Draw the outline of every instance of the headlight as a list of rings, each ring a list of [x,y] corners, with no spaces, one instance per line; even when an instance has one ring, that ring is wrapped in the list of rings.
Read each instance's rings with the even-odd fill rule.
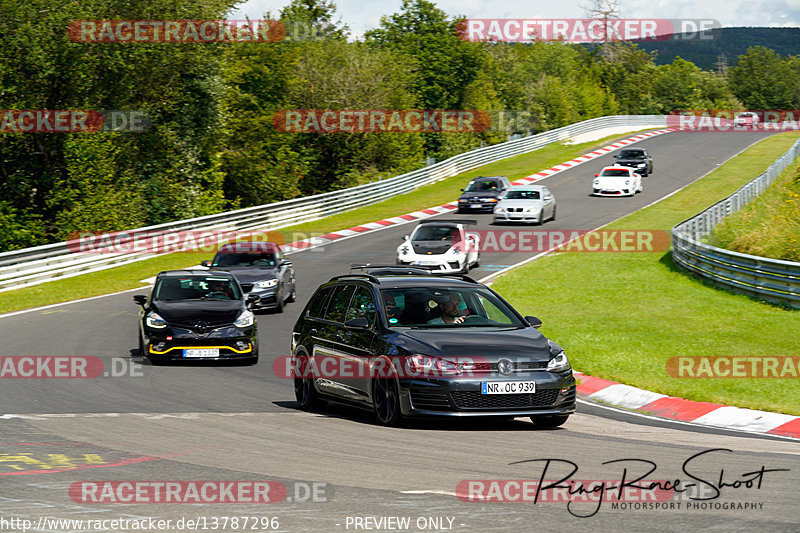
[[[502,207],[498,205],[495,209],[495,213],[503,213],[504,211],[503,207]]]
[[[263,289],[273,287],[277,285],[279,280],[275,279],[271,279],[269,280],[265,280],[257,282],[254,285],[255,288]]]
[[[458,365],[450,361],[436,357],[433,357],[420,354],[416,354],[407,359],[406,363],[409,374],[418,374],[439,375],[458,374],[459,370]]]
[[[646,166],[646,163],[641,163],[637,164],[637,167],[641,168]]]
[[[250,310],[246,310],[240,314],[240,315],[234,323],[234,326],[241,328],[245,328],[253,325],[254,321],[254,315]]]
[[[626,179],[625,181],[625,185],[628,186],[629,186],[631,182],[629,181],[631,180]]]
[[[453,247],[447,251],[453,255],[457,255],[456,256],[460,254],[460,250],[459,247]]]
[[[404,255],[408,255],[408,254],[410,251],[409,247],[407,246],[403,246],[401,249],[401,254]]]
[[[593,182],[593,184],[595,187],[599,187],[600,183],[599,180],[595,179]]]
[[[167,323],[161,316],[154,312],[149,312],[146,317],[146,323],[148,327],[159,329],[167,327]]]
[[[542,209],[538,207],[529,207],[524,211],[532,213],[534,212],[538,212]]]
[[[494,198],[489,198],[482,200],[485,202],[495,203],[498,202],[498,199]]]
[[[559,353],[549,361],[546,370],[553,372],[560,372],[568,370],[571,368],[567,357],[564,351],[562,351]]]

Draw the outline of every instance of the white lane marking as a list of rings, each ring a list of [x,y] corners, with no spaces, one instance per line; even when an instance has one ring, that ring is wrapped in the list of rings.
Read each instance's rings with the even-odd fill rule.
[[[799,417],[789,415],[741,408],[729,406],[725,406],[714,410],[694,420],[694,423],[710,426],[741,429],[746,431],[761,432],[769,431],[796,419]]]
[[[406,490],[404,491],[400,491],[400,493],[405,494],[429,494],[444,495],[456,497],[458,496],[455,492],[440,490]]]
[[[632,409],[637,409],[667,396],[642,389],[622,384],[615,384],[607,387],[588,396],[589,399],[612,403],[620,407]]]
[[[759,433],[755,431],[735,428],[712,426],[679,420],[666,418],[621,408],[616,407],[608,404],[602,404],[578,398],[577,403],[595,407],[631,416],[659,422],[666,424],[674,424],[688,426],[695,428],[703,428],[728,431],[736,433],[740,433],[746,436],[760,435],[767,438],[792,441],[797,442],[796,438],[787,436],[765,433]]]
[[[84,302],[117,295],[129,292],[140,291],[148,287],[146,286],[121,291],[113,293],[84,298],[70,301],[57,303],[39,307],[32,308],[1,314],[0,315],[0,319],[28,313],[59,307],[65,305]]]

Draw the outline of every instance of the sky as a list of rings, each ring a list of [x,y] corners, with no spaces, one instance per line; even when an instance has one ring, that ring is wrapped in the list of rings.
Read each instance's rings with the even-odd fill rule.
[[[723,27],[742,26],[787,26],[800,27],[800,0],[619,0],[621,18],[676,19],[713,19],[719,21]],[[569,0],[558,2],[551,0],[529,0],[523,3],[519,0],[434,0],[435,5],[453,17],[462,15],[468,18],[535,18],[554,19],[585,18],[586,11],[583,7],[591,4],[591,0]],[[360,37],[366,31],[378,26],[381,16],[399,12],[403,0],[333,0],[337,7],[337,15],[349,26],[354,37]],[[242,18],[261,19],[269,11],[276,18],[280,9],[289,4],[291,0],[246,0],[229,18],[234,19]]]

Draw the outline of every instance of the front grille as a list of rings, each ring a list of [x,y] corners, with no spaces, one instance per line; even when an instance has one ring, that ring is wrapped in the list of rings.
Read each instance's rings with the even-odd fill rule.
[[[252,289],[254,284],[252,283],[242,283],[241,286],[244,293],[249,293]]]
[[[457,408],[466,410],[471,409],[523,409],[527,408],[552,406],[556,402],[559,393],[559,389],[544,389],[532,394],[487,395],[483,395],[478,391],[452,391],[451,396]]]
[[[524,361],[522,362],[512,362],[512,367],[514,371],[518,371],[541,370],[546,368],[548,363],[547,361]],[[498,363],[479,362],[477,363],[473,363],[473,367],[469,370],[477,372],[496,372],[498,369]]]
[[[425,387],[413,386],[410,388],[411,402],[413,407],[418,409],[435,410],[447,410],[451,409],[449,400],[446,392],[437,387]]]

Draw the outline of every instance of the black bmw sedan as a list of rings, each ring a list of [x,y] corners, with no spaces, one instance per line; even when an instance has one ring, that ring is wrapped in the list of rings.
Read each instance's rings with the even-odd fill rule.
[[[576,382],[564,350],[537,330],[542,323],[533,316],[523,317],[490,288],[463,275],[456,279],[395,267],[335,277],[316,290],[293,329],[291,366],[297,402],[308,411],[333,400],[373,411],[380,424],[397,425],[405,417],[453,417],[490,416],[508,418],[527,416],[540,427],[560,427],[576,408]]]
[[[257,296],[245,297],[241,287],[232,274],[226,272],[178,270],[159,273],[149,295],[136,295],[132,298],[141,308],[139,314],[139,353],[154,362],[166,360],[242,360],[250,364],[258,362],[258,349],[257,326],[254,315],[250,308]]]

